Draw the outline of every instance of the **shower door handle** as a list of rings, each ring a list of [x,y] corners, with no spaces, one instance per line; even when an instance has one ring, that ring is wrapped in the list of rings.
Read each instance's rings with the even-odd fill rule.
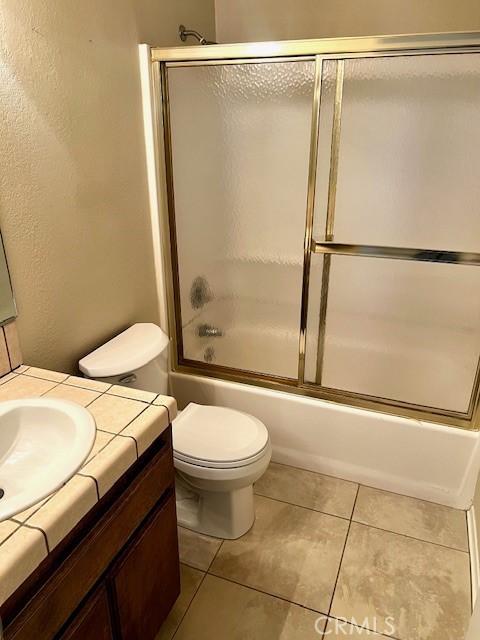
[[[480,253],[448,251],[444,250],[423,249],[372,245],[347,244],[327,241],[320,242],[313,240],[311,246],[311,251],[316,254],[353,256],[364,257],[394,259],[442,263],[475,265],[480,266]]]

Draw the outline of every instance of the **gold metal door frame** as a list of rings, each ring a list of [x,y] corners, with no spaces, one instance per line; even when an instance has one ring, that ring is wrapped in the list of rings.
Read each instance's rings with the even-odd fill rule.
[[[165,158],[165,177],[168,207],[168,216],[163,229],[169,233],[166,243],[169,311],[170,330],[173,340],[173,369],[180,372],[252,384],[390,414],[437,422],[466,429],[480,429],[480,358],[478,365],[468,411],[463,413],[384,398],[379,398],[307,383],[304,379],[308,296],[311,253],[324,253],[324,262],[320,324],[324,315],[320,338],[324,339],[330,256],[334,254],[469,264],[480,265],[480,254],[445,251],[440,252],[417,249],[397,249],[390,247],[370,247],[333,243],[333,228],[336,182],[336,169],[340,134],[344,60],[352,58],[381,57],[480,52],[480,32],[473,33],[425,34],[409,36],[392,36],[235,44],[151,49],[151,58],[154,69],[153,75],[156,92],[162,94],[153,105],[156,114],[158,136],[163,130],[163,147]],[[216,65],[290,61],[304,59],[316,61],[312,112],[310,158],[306,214],[300,331],[298,379],[285,378],[190,360],[184,357],[183,348],[175,216],[175,211],[167,67]],[[325,242],[316,241],[312,238],[314,209],[322,71],[323,60],[337,60],[337,76],[331,148],[331,165],[330,172]],[[157,148],[157,158],[162,155]]]

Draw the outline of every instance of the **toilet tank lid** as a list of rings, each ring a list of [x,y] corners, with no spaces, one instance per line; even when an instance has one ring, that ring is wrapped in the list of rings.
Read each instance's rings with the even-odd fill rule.
[[[87,376],[91,378],[97,378],[121,375],[134,371],[149,363],[167,349],[169,342],[169,337],[156,325],[152,323],[137,323],[132,326],[79,361],[79,368]]]

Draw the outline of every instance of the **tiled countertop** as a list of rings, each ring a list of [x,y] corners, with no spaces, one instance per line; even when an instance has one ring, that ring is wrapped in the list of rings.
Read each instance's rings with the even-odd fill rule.
[[[82,378],[22,365],[0,379],[0,401],[42,396],[70,400],[87,408],[95,419],[97,427],[96,439],[89,457],[81,469],[63,486],[43,501],[5,521],[0,522],[0,606],[17,589],[42,561],[166,428],[176,415],[177,409],[175,400],[170,397]]]

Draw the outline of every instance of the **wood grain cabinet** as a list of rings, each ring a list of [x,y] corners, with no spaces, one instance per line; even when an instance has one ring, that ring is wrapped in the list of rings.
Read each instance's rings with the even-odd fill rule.
[[[0,615],[5,625],[4,640],[153,640],[180,592],[180,584],[171,427],[169,427],[83,519],[75,528],[47,557],[34,573],[0,609]]]
[[[178,563],[176,559],[177,547],[177,532],[175,522],[175,496],[171,496],[164,506],[154,513],[150,521],[128,547],[117,562],[109,576],[109,585],[117,615],[119,625],[118,636],[124,640],[135,638],[154,638],[176,599],[180,589],[179,580]]]
[[[112,640],[114,639],[108,596],[106,588],[103,585],[88,598],[86,602],[77,613],[64,632],[60,636],[61,640]]]

